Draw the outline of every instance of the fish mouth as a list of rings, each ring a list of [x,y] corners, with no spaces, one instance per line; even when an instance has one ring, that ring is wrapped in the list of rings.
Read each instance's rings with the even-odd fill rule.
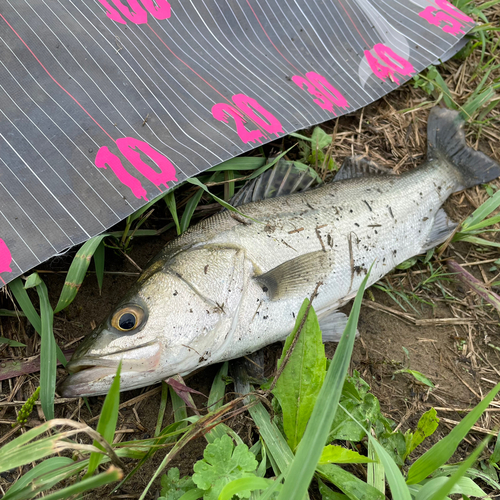
[[[64,397],[77,397],[103,394],[107,393],[116,374],[120,362],[122,363],[120,387],[121,391],[134,388],[138,380],[144,381],[148,374],[155,371],[159,364],[161,357],[161,351],[160,346],[157,342],[153,342],[120,352],[114,352],[111,359],[106,357],[89,356],[70,361],[65,368],[70,374],[58,388],[58,392]]]

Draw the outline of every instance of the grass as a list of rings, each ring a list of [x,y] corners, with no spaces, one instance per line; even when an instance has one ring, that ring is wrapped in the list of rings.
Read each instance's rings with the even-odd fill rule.
[[[286,366],[296,369],[292,376],[285,370],[273,393],[276,413],[272,419],[262,397],[270,395],[264,387],[245,402],[237,398],[223,405],[228,365],[223,366],[212,386],[207,411],[201,416],[188,416],[185,403],[163,382],[161,404],[153,438],[115,443],[119,398],[119,375],[106,398],[96,431],[73,420],[54,419],[23,433],[0,448],[0,472],[42,460],[11,487],[4,498],[8,500],[33,498],[41,492],[48,492],[46,498],[67,498],[112,483],[127,484],[138,470],[152,460],[157,451],[167,452],[140,498],[145,498],[156,477],[161,477],[163,498],[232,498],[234,494],[252,492],[252,498],[305,498],[309,485],[325,499],[383,499],[386,483],[393,498],[440,499],[458,491],[465,497],[486,495],[484,487],[498,488],[499,439],[493,450],[485,440],[460,464],[445,465],[473,425],[477,422],[498,390],[498,385],[443,439],[423,453],[418,447],[436,431],[436,412],[427,411],[415,427],[403,434],[382,414],[379,403],[359,374],[347,375],[361,297],[359,293],[341,344],[327,369],[314,310],[305,305],[298,316],[296,328],[285,348],[292,346],[292,337],[298,334],[301,318],[308,318]],[[139,237],[159,235],[173,228],[178,235],[187,230],[199,214],[211,213],[199,208],[216,203],[226,206],[237,188],[272,165],[267,159],[277,153],[266,146],[248,157],[234,158],[156,199],[126,219],[123,230],[103,234],[83,244],[73,260],[54,309],[49,303],[46,288],[38,273],[29,276],[25,283],[20,278],[10,284],[11,292],[41,339],[41,404],[46,419],[53,419],[56,362],[66,360],[56,344],[52,318],[71,304],[83,283],[93,258],[99,290],[104,282],[105,248],[117,248],[128,254]],[[459,7],[483,21],[473,32],[469,45],[459,56],[475,62],[461,88],[455,87],[453,60],[450,72],[433,66],[413,80],[410,97],[417,95],[421,102],[403,110],[394,120],[404,120],[416,111],[443,102],[449,107],[460,110],[473,127],[471,137],[477,142],[491,137],[498,120],[498,28],[489,25],[485,11],[500,2],[486,2],[478,7],[472,2],[458,0]],[[436,295],[452,303],[459,303],[449,289],[453,275],[444,269],[453,245],[466,243],[483,252],[500,247],[493,238],[500,221],[496,211],[500,205],[499,192],[493,183],[480,193],[476,210],[461,217],[462,223],[452,239],[438,251],[408,262],[400,283],[394,276],[376,285],[403,309],[421,315],[421,306],[433,305]],[[319,180],[329,179],[338,167],[335,159],[352,153],[365,153],[365,144],[371,144],[370,154],[383,163],[390,154],[394,137],[387,136],[388,149],[369,138],[359,139],[363,126],[385,130],[367,110],[353,127],[339,127],[339,120],[328,132],[318,127],[309,134],[292,134],[278,153],[315,172]],[[174,468],[165,471],[193,440],[204,436],[208,445],[192,476],[181,478]],[[246,410],[259,428],[260,439],[249,449],[238,435],[221,421]],[[165,205],[172,219],[159,229],[151,229],[152,213]],[[312,385],[304,368],[306,362],[316,370],[315,389],[304,393],[304,386]],[[164,426],[163,422],[169,397],[174,409],[175,422]],[[402,132],[413,123],[418,133],[418,119],[400,122]],[[134,468],[124,477],[124,458],[133,461]],[[238,466],[230,470],[222,466],[236,457]],[[11,347],[21,347],[26,344],[5,338]],[[65,450],[75,453],[76,460],[58,454]],[[32,287],[37,293],[30,296],[37,299],[34,306],[26,290]],[[315,349],[299,349],[306,338]],[[32,410],[34,404],[26,407],[20,421],[26,423],[25,414]],[[417,371],[406,369],[398,371],[416,377]],[[405,462],[408,456],[416,460],[409,468]],[[478,460],[485,449],[491,449],[484,460]],[[401,282],[413,275],[414,283]],[[230,480],[221,485],[221,475]],[[398,165],[403,157],[391,159]]]

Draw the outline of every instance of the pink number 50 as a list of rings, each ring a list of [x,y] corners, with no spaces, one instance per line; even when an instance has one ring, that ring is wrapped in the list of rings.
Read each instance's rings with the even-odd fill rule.
[[[456,35],[460,33],[464,34],[463,25],[460,21],[469,22],[474,22],[473,19],[462,12],[456,7],[446,0],[435,0],[435,2],[438,7],[429,6],[418,14],[421,17],[431,24],[436,26],[440,26],[444,32]]]

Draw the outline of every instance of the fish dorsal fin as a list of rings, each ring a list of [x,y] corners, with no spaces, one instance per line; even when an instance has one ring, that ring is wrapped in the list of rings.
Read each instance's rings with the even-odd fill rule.
[[[250,181],[244,186],[238,192],[230,201],[231,206],[237,207],[248,203],[291,194],[304,191],[310,188],[319,178],[317,174],[308,167],[298,162],[294,162],[280,159],[275,166],[267,170],[258,177]]]
[[[377,175],[395,175],[391,170],[380,166],[376,163],[363,156],[352,156],[345,159],[341,167],[338,171],[334,179],[336,181],[361,177]]]
[[[268,293],[271,300],[277,300],[299,295],[302,297],[310,296],[314,290],[317,283],[325,279],[331,268],[331,261],[333,257],[332,252],[325,252],[321,250],[302,255],[286,262],[255,278],[262,286],[264,290]]]

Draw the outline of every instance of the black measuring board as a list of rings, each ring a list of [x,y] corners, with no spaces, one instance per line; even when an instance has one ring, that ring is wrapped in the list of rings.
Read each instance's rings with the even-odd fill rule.
[[[473,20],[444,0],[0,0],[0,286],[49,258],[106,230],[176,183],[262,144],[287,134],[363,107],[397,87],[449,52],[474,25]]]

